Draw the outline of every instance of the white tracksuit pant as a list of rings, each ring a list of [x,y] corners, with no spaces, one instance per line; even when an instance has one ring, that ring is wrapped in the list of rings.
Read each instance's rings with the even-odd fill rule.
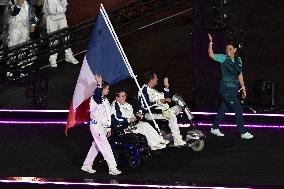
[[[140,121],[139,123],[135,125],[136,127],[136,129],[132,131],[134,133],[138,133],[143,135],[147,138],[148,144],[153,151],[155,148],[156,147],[165,141],[162,136],[160,136],[157,132],[149,123]]]
[[[171,119],[167,120],[169,121],[169,125],[172,135],[174,139],[174,142],[178,142],[182,140],[182,137],[180,133],[179,127],[177,123],[177,118],[175,114],[173,113],[172,112]],[[167,119],[161,114],[153,114],[154,119],[164,119],[162,120]],[[152,119],[149,113],[148,112],[145,116],[146,119],[151,120],[152,120]]]
[[[48,17],[47,15],[46,20],[47,33],[50,33],[58,30],[61,29],[68,27],[66,16],[63,17],[63,18],[56,20],[51,20],[49,16]],[[67,56],[73,56],[73,52],[72,52],[71,48],[69,48],[65,50],[66,57]],[[52,55],[51,54],[50,59],[56,60],[57,58],[57,53]],[[55,41],[56,44],[59,41]]]
[[[83,164],[86,166],[92,167],[93,165],[93,163],[99,151],[100,152],[101,152],[104,158],[108,165],[109,169],[116,169],[117,165],[115,159],[110,145],[106,136],[106,130],[102,125],[97,123],[98,124],[91,124],[90,126],[90,130],[92,134],[94,141],[93,141],[86,158]]]

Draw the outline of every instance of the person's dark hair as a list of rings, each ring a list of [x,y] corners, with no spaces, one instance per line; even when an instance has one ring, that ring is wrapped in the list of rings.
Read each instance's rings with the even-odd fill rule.
[[[119,96],[121,92],[125,92],[125,93],[127,92],[123,89],[118,89],[117,91],[116,89],[115,97],[119,97]]]
[[[152,79],[154,78],[154,76],[156,73],[152,71],[146,71],[144,74],[144,82],[147,83]]]
[[[238,48],[238,46],[236,42],[232,41],[227,41],[226,44],[226,46],[230,45],[234,47],[234,48]]]
[[[102,83],[102,87],[103,89],[107,87],[108,86],[110,86],[108,82],[107,81],[103,81]]]

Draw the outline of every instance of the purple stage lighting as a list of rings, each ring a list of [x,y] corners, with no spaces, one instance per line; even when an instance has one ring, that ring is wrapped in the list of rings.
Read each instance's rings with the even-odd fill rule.
[[[0,124],[13,124],[17,125],[21,124],[28,125],[26,124],[32,125],[36,124],[51,125],[64,125],[68,122],[66,121],[34,121],[18,120],[0,120]]]
[[[243,126],[250,128],[274,128],[283,129],[284,127],[284,125],[280,125],[264,124],[246,124]],[[202,126],[211,127],[212,125],[212,123],[200,122],[199,121],[198,126]],[[220,127],[237,127],[237,125],[235,124],[220,124]]]
[[[244,116],[252,116],[267,117],[284,117],[284,114],[266,114],[250,113],[243,113]],[[218,113],[212,112],[191,112],[195,115],[215,115]],[[234,113],[226,113],[226,115],[234,116],[236,114]]]
[[[9,112],[13,113],[17,112],[28,113],[26,112],[37,113],[67,113],[70,111],[68,110],[16,110],[0,109],[0,112]],[[268,117],[284,117],[284,114],[268,114],[250,113],[245,113],[242,115],[247,116],[251,116]],[[195,115],[215,115],[218,113],[214,112],[191,112]],[[233,113],[226,113],[226,115],[231,115],[229,116],[236,115]]]
[[[12,177],[12,179],[0,180],[1,183],[9,183],[28,184],[45,184],[64,185],[68,185],[87,186],[102,186],[111,188],[114,187],[120,187],[139,188],[143,187],[152,188],[164,188],[183,189],[229,189],[229,187],[217,187],[197,186],[183,186],[165,185],[161,185],[155,184],[157,185],[151,184],[153,185],[141,184],[128,184],[110,183],[106,183],[86,182],[72,182],[52,181],[48,181],[48,179],[44,179],[35,177]],[[235,189],[246,189],[244,188],[240,188],[232,187]],[[91,179],[87,179],[91,181],[93,180]]]
[[[12,112],[10,113],[14,112],[12,113],[18,112],[25,113],[29,112],[34,113],[67,113],[70,111],[68,110],[12,110],[4,109],[0,109],[0,112]]]
[[[5,125],[10,125],[8,124],[15,125],[66,125],[67,122],[65,120],[59,121],[42,121],[24,120],[0,120],[0,124]],[[254,123],[250,124],[245,124],[245,127],[252,128],[279,128],[283,129],[284,127],[284,125],[265,124],[261,124]],[[208,122],[197,122],[195,123],[199,126],[209,127],[212,126],[212,123]],[[236,125],[234,124],[220,124],[221,127],[236,127]],[[190,124],[179,124],[179,127],[190,127]],[[84,123],[87,124],[87,122]]]

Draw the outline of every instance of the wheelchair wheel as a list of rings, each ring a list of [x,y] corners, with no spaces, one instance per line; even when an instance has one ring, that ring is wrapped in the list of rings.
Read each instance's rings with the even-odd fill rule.
[[[201,136],[205,136],[201,131],[197,129],[194,129],[187,132],[193,132]]]
[[[130,167],[134,168],[138,168],[140,165],[140,158],[138,158],[132,155],[132,157],[131,155],[128,159],[128,163]]]
[[[199,140],[199,141],[195,143],[195,144],[191,146],[191,149],[194,151],[201,151],[204,147],[204,140]]]

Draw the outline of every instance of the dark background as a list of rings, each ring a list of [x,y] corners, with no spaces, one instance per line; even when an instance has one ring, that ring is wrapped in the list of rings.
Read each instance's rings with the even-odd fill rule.
[[[146,28],[137,32],[137,28],[155,21],[166,16],[168,12],[159,14],[135,23],[122,29],[117,29],[122,44],[135,73],[140,76],[145,71],[149,69],[155,69],[159,74],[161,82],[164,76],[169,77],[171,84],[172,91],[176,92],[182,95],[188,103],[194,105],[194,99],[194,93],[193,88],[204,85],[212,86],[208,92],[203,86],[196,97],[206,98],[198,101],[206,104],[206,101],[210,102],[214,98],[214,105],[210,104],[209,109],[216,109],[218,102],[215,98],[218,90],[215,80],[218,80],[218,67],[214,65],[209,69],[214,68],[214,71],[204,69],[204,78],[193,78],[195,71],[193,66],[195,63],[192,58],[198,54],[206,56],[207,48],[206,42],[207,34],[203,31],[199,32],[194,30],[193,25],[193,16],[191,11]],[[284,69],[281,56],[284,52],[283,47],[283,1],[233,0],[229,0],[227,10],[229,14],[228,27],[235,28],[243,30],[243,48],[246,59],[244,66],[244,72],[246,84],[248,91],[248,100],[253,104],[269,105],[270,101],[270,95],[262,95],[255,99],[253,88],[254,83],[259,80],[267,80],[276,82],[277,86],[276,93],[276,105],[283,111],[284,99],[284,80],[282,76]],[[80,66],[67,64],[64,63],[59,65],[58,70],[50,72],[49,83],[48,108],[53,109],[66,109],[69,107],[80,68]],[[68,21],[70,25],[75,25],[85,20],[96,16],[99,1],[84,1],[74,0],[69,2],[68,17]],[[13,109],[26,108],[25,95],[25,88],[5,85],[0,85],[0,107]],[[134,1],[103,1],[108,12],[129,4]],[[136,89],[133,81],[127,80],[120,83],[119,85],[127,88],[130,95],[136,95]],[[224,39],[220,38],[215,43],[216,53],[222,53],[223,49],[221,45]],[[199,62],[204,65],[213,63],[208,58],[201,56]],[[204,44],[195,48],[194,43],[197,34]],[[195,109],[201,108],[203,104],[198,104]],[[80,60],[83,60],[83,55],[76,57]],[[168,15],[171,15],[174,10],[169,10]],[[200,83],[196,83],[197,79]]]

